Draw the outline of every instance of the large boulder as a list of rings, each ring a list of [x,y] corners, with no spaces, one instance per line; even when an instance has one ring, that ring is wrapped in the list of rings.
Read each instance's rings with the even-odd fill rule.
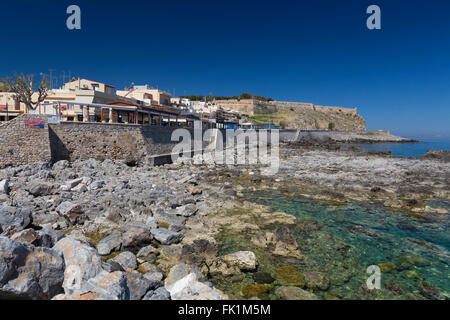
[[[251,271],[256,270],[257,266],[257,261],[256,257],[254,253],[250,251],[239,251],[234,253],[223,256],[222,259],[229,264],[237,267],[242,270],[246,270]]]
[[[184,237],[184,235],[180,233],[172,231],[167,229],[161,228],[157,229],[151,229],[151,232],[156,240],[162,244],[167,245],[179,243]]]
[[[116,251],[120,250],[122,243],[122,235],[119,231],[114,231],[113,233],[99,241],[97,245],[97,249],[100,255],[109,255],[112,251]]]
[[[44,299],[49,299],[62,291],[62,286],[64,279],[64,273],[65,265],[63,257],[57,251],[47,248],[36,248],[32,246],[27,246],[5,237],[0,237],[0,299],[31,299],[35,300]]]
[[[110,273],[103,271],[95,277],[88,280],[84,285],[82,290],[82,294],[93,293],[95,300],[129,300],[130,296],[129,290],[127,286],[127,281],[124,273],[119,271]]]
[[[102,261],[100,256],[96,250],[87,243],[69,237],[65,237],[56,243],[53,248],[55,250],[63,255],[66,266],[64,277],[64,283],[63,285],[66,296],[79,295],[82,285],[88,280],[97,276],[102,270]]]
[[[131,223],[126,225],[124,229],[122,248],[127,250],[131,250],[135,252],[139,251],[139,249],[152,243],[153,237],[150,227],[143,223]]]
[[[129,289],[130,295],[130,300],[141,300],[149,290],[154,290],[162,286],[162,282],[155,280],[151,280],[136,272],[125,272],[125,276],[127,280],[127,285]]]
[[[30,225],[33,221],[32,216],[32,212],[30,208],[14,207],[10,207],[0,207],[0,231],[5,231],[10,228],[14,228],[15,231],[20,231],[24,229]]]
[[[226,300],[227,296],[219,290],[213,287],[207,285],[198,281],[195,273],[191,273],[166,288],[170,295],[172,300]]]

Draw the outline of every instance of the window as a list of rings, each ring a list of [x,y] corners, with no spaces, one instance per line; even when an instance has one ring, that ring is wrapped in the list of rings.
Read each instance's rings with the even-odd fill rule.
[[[16,111],[20,110],[20,102],[19,101],[15,101],[15,109]]]

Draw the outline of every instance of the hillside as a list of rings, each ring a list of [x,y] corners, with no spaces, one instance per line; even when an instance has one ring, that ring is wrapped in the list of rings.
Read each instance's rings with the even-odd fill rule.
[[[267,123],[280,124],[287,129],[327,129],[332,128],[338,130],[366,130],[366,125],[365,120],[358,114],[356,109],[343,108],[339,107],[329,107],[317,106],[307,103],[283,102],[278,101],[268,102],[256,101],[254,107],[254,112],[253,116],[249,117],[249,121],[257,123]]]

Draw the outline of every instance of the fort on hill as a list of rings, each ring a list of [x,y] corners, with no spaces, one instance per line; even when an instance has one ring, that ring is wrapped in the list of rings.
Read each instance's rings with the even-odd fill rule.
[[[214,100],[215,103],[222,106],[227,109],[234,110],[249,116],[248,120],[257,123],[268,123],[279,124],[286,129],[307,129],[311,130],[318,129],[353,130],[366,130],[366,125],[365,120],[359,115],[356,108],[350,108],[330,106],[321,106],[310,103],[274,101],[263,101],[256,99],[226,99],[222,100]]]

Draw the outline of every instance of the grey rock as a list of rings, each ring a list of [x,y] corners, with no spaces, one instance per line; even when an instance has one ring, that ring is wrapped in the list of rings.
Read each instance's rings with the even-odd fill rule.
[[[129,289],[130,295],[130,300],[141,300],[148,291],[152,289],[155,289],[161,286],[161,282],[153,280],[148,279],[140,274],[136,273],[126,272],[125,274],[127,281],[127,285]]]
[[[22,230],[30,225],[33,221],[32,216],[32,212],[30,208],[12,207],[0,207],[0,228],[4,231],[11,227],[15,227],[15,230],[18,231]]]
[[[167,245],[179,243],[184,238],[183,234],[165,229],[162,228],[158,229],[152,229],[151,232],[156,240],[163,244]]]
[[[53,191],[54,186],[46,183],[35,183],[34,186],[33,184],[29,190],[29,193],[34,196],[37,197],[48,195],[52,193]]]
[[[84,294],[88,292],[91,292],[97,295],[95,300],[130,300],[130,293],[127,285],[127,281],[124,273],[119,271],[109,273],[105,271],[101,271],[96,277],[90,279],[85,283],[81,292]]]
[[[169,290],[172,300],[226,300],[227,296],[223,294],[220,290],[216,289],[198,281],[195,273],[191,273],[174,283],[169,286],[165,286],[168,292]]]
[[[159,250],[156,248],[150,245],[142,248],[141,248],[137,254],[137,257],[140,258],[146,259],[147,258],[155,256],[155,257],[159,254]]]
[[[198,210],[197,206],[193,204],[188,204],[177,208],[176,211],[178,216],[179,215],[185,217],[189,217],[195,214]]]
[[[122,243],[122,235],[119,231],[114,231],[114,232],[105,238],[101,240],[100,241],[97,245],[97,249],[100,255],[109,255],[112,251],[116,251],[120,250]]]
[[[84,283],[91,278],[96,277],[102,270],[102,260],[96,249],[92,247],[87,243],[69,237],[65,237],[56,243],[53,248],[55,250],[63,255],[66,267],[63,286],[66,295],[71,296],[75,294],[79,294],[79,290]]]
[[[97,180],[97,181],[92,182],[89,187],[90,190],[97,190],[103,188],[103,187],[105,184],[105,182],[101,180]]]
[[[0,299],[31,299],[36,300],[45,299],[49,299],[62,291],[62,286],[64,278],[64,273],[65,265],[63,257],[57,251],[47,248],[37,248],[24,245],[4,237],[0,237]]]
[[[133,253],[129,251],[126,251],[121,253],[112,259],[108,260],[109,261],[111,260],[116,262],[120,264],[123,268],[128,268],[133,269],[133,270],[137,268],[137,261],[136,257]]]
[[[135,252],[141,248],[148,245],[152,243],[153,237],[150,227],[142,223],[132,223],[125,226],[124,230],[122,246],[124,249],[137,250],[133,252]]]
[[[198,279],[201,281],[205,280],[204,276],[196,266],[192,266],[184,264],[185,263],[180,263],[172,267],[167,276],[164,284],[166,288],[172,285],[176,282],[180,280],[185,277],[191,273],[193,273],[196,275],[196,279]]]
[[[0,194],[6,194],[6,196],[9,192],[9,183],[8,179],[5,179],[0,181]]]
[[[145,273],[144,276],[145,278],[150,280],[157,281],[161,282],[162,281],[164,277],[163,273],[159,272],[147,272],[149,273]],[[161,284],[162,286],[162,283]]]
[[[70,165],[69,161],[65,160],[61,160],[53,164],[52,170],[56,171],[60,171],[65,169],[69,167]]]
[[[121,265],[115,261],[114,261],[110,259],[106,262],[102,264],[102,269],[110,273],[112,272],[119,271],[125,271]]]
[[[60,215],[61,216],[65,218],[67,222],[71,225],[84,224],[85,220],[86,220],[86,216],[81,206],[77,204],[72,203],[68,201],[65,201],[60,204],[56,209],[56,210]]]
[[[170,300],[170,292],[165,289],[164,287],[161,287],[155,290],[152,290],[147,293],[142,300]]]

